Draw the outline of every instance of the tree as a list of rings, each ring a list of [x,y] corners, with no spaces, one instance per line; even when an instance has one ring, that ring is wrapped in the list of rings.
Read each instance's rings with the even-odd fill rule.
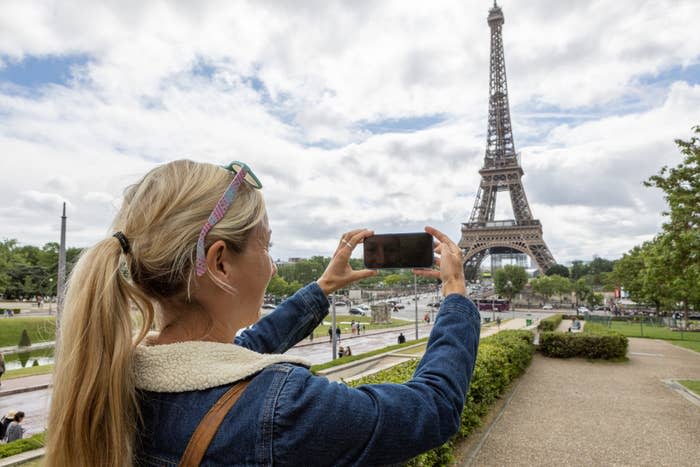
[[[550,276],[542,276],[534,279],[531,281],[532,290],[543,297],[545,301],[549,301],[549,298],[555,293],[554,286],[555,285]]]
[[[588,266],[588,273],[591,277],[591,283],[594,285],[602,285],[603,283],[604,274],[612,271],[614,265],[613,261],[597,257],[595,257],[592,262]]]
[[[551,281],[551,285],[553,292],[561,297],[566,294],[570,293],[572,289],[572,285],[571,281],[568,277],[564,277],[557,275],[549,276]]]
[[[497,294],[504,296],[509,300],[510,300],[523,289],[528,280],[527,273],[523,267],[512,265],[507,265],[495,272],[494,280],[495,290]]]
[[[584,264],[584,262],[580,260],[576,260],[572,262],[571,275],[570,274],[571,279],[575,281],[583,277],[589,273],[589,269],[588,265]]]
[[[557,275],[568,278],[570,274],[569,269],[565,266],[560,264],[556,264],[552,266],[545,272],[547,276]]]
[[[388,287],[392,287],[401,283],[402,279],[401,275],[397,274],[390,274],[385,277],[384,278],[384,284]]]
[[[670,220],[663,224],[663,233],[657,238],[655,254],[649,264],[659,273],[664,274],[670,295],[683,306],[685,321],[687,322],[690,306],[700,304],[700,125],[693,128],[694,135],[689,141],[676,140],[677,145],[684,157],[682,163],[672,168],[662,167],[658,174],[651,177],[645,182],[646,186],[662,189],[670,210],[663,213]]]
[[[585,278],[579,278],[573,285],[573,289],[576,296],[578,306],[579,302],[584,303],[588,302],[590,297],[594,293],[591,287],[588,283]]]

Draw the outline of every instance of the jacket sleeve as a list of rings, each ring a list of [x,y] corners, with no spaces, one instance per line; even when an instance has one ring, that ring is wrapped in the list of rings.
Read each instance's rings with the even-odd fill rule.
[[[411,380],[404,384],[382,384],[361,386],[355,389],[312,375],[304,368],[296,368],[289,376],[277,399],[274,432],[278,434],[273,441],[274,464],[294,464],[300,452],[317,465],[380,465],[391,464],[406,460],[447,441],[460,427],[462,410],[477,356],[480,327],[480,317],[473,303],[461,295],[453,294],[445,299],[429,339],[426,351]]]
[[[259,353],[283,353],[310,334],[322,321],[328,312],[329,302],[322,290],[316,282],[312,282],[281,303],[273,312],[259,320],[253,327],[243,332],[235,338],[234,343]]]

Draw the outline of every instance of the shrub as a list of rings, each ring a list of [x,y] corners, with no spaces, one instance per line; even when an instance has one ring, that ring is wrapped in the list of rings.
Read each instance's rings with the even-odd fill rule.
[[[26,329],[23,329],[18,345],[20,347],[27,347],[31,346],[31,341],[29,337],[28,333]]]
[[[5,444],[0,445],[0,458],[10,457],[24,452],[39,449],[45,446],[45,433],[39,433],[25,439],[18,440]]]
[[[562,320],[562,314],[554,314],[540,321],[538,325],[538,331],[553,331],[558,328]]]
[[[588,323],[585,327],[584,332],[580,333],[544,332],[540,334],[540,349],[545,356],[559,358],[582,357],[593,359],[612,359],[626,357],[628,341],[624,335],[615,331],[609,330],[598,324]]]
[[[505,330],[480,341],[476,362],[461,418],[461,426],[457,435],[444,444],[410,460],[406,465],[413,466],[425,466],[448,465],[453,461],[453,451],[455,441],[466,437],[481,424],[481,418],[488,413],[493,403],[506,389],[513,379],[522,374],[531,362],[534,350],[532,332],[520,330]],[[390,383],[404,383],[412,377],[418,362],[414,360],[348,383],[352,388],[365,384]]]

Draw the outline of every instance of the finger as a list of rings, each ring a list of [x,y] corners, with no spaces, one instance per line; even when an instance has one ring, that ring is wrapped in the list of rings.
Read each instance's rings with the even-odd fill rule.
[[[334,256],[338,253],[342,251],[343,249],[348,247],[347,244],[352,237],[358,232],[363,230],[365,229],[356,229],[349,231],[342,234],[335,252]]]
[[[365,269],[363,270],[354,271],[350,274],[351,280],[351,282],[353,282],[378,275],[380,271],[376,270]]]
[[[359,232],[366,230],[367,229],[355,229],[344,233],[341,237],[340,243],[344,245],[344,241],[349,241]]]
[[[456,246],[449,237],[440,231],[430,226],[426,226],[425,229],[426,232],[432,235],[436,238],[442,243],[445,243]]]
[[[346,257],[349,259],[357,244],[362,242],[365,238],[374,234],[374,232],[370,230],[366,229],[360,229],[352,232],[355,232],[353,236],[342,241],[340,246],[338,252],[342,257]]]
[[[366,237],[374,235],[374,231],[367,229],[362,229],[361,231],[352,236],[353,237],[349,240],[353,247],[353,248],[363,241]]]

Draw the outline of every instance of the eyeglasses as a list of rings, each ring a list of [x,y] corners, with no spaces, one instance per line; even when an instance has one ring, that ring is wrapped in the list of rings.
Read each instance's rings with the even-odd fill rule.
[[[233,201],[241,184],[245,183],[252,188],[257,189],[262,189],[262,184],[247,164],[238,161],[234,161],[223,168],[235,174],[235,176],[215,206],[207,221],[202,228],[199,235],[196,248],[196,272],[197,276],[201,276],[205,274],[207,269],[204,244],[204,240],[210,231],[225,215]]]

